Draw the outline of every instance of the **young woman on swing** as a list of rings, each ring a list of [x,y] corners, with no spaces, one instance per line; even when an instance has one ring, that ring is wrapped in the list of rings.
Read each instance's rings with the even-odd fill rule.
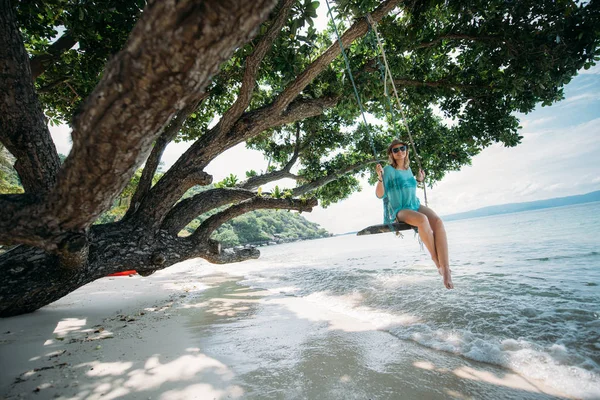
[[[422,241],[427,248],[442,277],[445,287],[449,289],[453,288],[449,264],[447,238],[443,222],[432,209],[422,205],[416,195],[417,181],[422,183],[425,173],[420,169],[416,180],[409,166],[409,151],[408,144],[399,140],[393,140],[387,150],[388,157],[390,164],[384,168],[378,163],[376,169],[378,180],[376,187],[376,194],[378,198],[384,199],[385,209],[385,224],[393,223],[395,219],[418,228],[418,232]]]

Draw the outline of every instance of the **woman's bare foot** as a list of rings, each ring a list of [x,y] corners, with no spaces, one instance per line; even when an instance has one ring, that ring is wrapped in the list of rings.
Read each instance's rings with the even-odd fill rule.
[[[449,267],[445,267],[438,269],[438,270],[441,274],[443,278],[443,282],[446,288],[448,289],[452,289],[454,288],[451,276],[451,271]]]

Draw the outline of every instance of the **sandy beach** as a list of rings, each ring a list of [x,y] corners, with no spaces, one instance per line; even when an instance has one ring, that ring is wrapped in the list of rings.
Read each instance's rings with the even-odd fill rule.
[[[351,399],[535,399],[564,398],[562,394],[507,370],[401,340],[362,321],[324,309],[300,297],[249,288],[238,283],[241,278],[221,273],[206,273],[203,262],[192,260],[145,278],[140,276],[103,278],[32,314],[0,320],[0,397],[8,399],[24,398],[47,399]]]

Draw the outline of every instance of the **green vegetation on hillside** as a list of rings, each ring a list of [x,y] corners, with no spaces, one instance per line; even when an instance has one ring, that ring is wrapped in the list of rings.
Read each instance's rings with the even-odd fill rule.
[[[219,241],[225,247],[232,247],[240,245],[252,244],[256,245],[271,242],[281,242],[326,237],[331,234],[315,223],[309,221],[297,213],[284,210],[257,210],[233,219],[229,222],[224,224],[213,234],[212,238]],[[192,221],[184,230],[191,234],[208,215],[203,215]]]
[[[256,210],[233,219],[216,230],[211,237],[219,242],[226,248],[249,244],[256,245],[272,242],[282,242],[317,238],[330,236],[330,233],[315,223],[309,221],[299,214],[285,210]],[[132,179],[114,203],[112,208],[101,215],[95,224],[101,224],[115,222],[123,218],[130,204],[131,199],[139,182],[142,170],[140,169],[134,175]],[[188,198],[215,187],[233,187],[236,182],[229,182],[236,177],[228,177],[223,181],[216,184],[203,187],[195,186],[188,191],[183,198]],[[223,210],[224,206],[201,215],[189,223],[179,235],[186,236],[193,233],[198,226],[206,219],[212,215]],[[154,183],[160,179],[163,173],[157,173],[154,178]],[[274,191],[273,196],[280,197],[281,193]]]
[[[6,194],[23,193],[23,190],[20,181],[16,172],[13,167],[14,159],[6,149],[0,143],[0,194]]]
[[[24,192],[22,185],[17,172],[13,167],[15,159],[5,147],[0,143],[0,194],[19,194]],[[65,161],[66,156],[59,153],[58,155],[61,163]]]

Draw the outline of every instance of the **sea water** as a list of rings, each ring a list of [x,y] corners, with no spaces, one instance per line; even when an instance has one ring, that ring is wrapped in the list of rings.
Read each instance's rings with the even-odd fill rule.
[[[457,221],[445,223],[449,239],[450,261],[455,290],[446,290],[433,263],[409,230],[401,239],[390,233],[359,237],[352,235],[261,248],[261,259],[236,265],[235,274],[245,276],[241,284],[301,297],[331,311],[340,312],[367,322],[401,340],[414,341],[425,346],[479,361],[502,366],[527,377],[541,380],[569,395],[582,398],[600,398],[600,202]]]

